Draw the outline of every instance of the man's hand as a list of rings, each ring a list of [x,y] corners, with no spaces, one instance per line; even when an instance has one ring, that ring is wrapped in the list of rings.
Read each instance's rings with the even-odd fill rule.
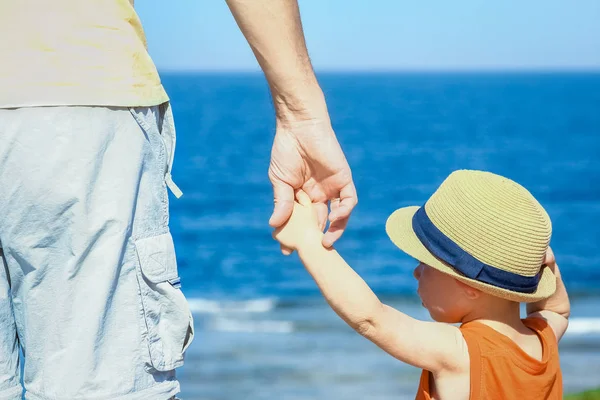
[[[327,219],[327,203],[331,201],[330,228],[323,238],[323,245],[329,247],[341,236],[347,224],[349,215],[358,201],[350,169],[331,126],[324,97],[314,74],[305,43],[297,0],[274,1],[270,0],[227,0],[227,4],[251,47],[270,87],[277,120],[277,131],[272,150],[269,176],[274,188],[275,208],[269,224],[277,228],[287,221],[293,211],[294,189],[302,188],[309,195],[317,210],[322,230]],[[291,254],[290,250],[282,246],[283,254]]]
[[[294,206],[294,197],[295,189],[302,189],[308,195],[316,210],[321,231],[325,228],[328,212],[328,201],[332,212],[329,215],[330,226],[322,241],[324,247],[330,247],[343,233],[351,213],[357,202],[357,196],[350,169],[328,119],[320,119],[289,123],[279,123],[272,149],[269,177],[273,185],[275,206],[269,224],[276,228],[282,226],[291,216]],[[282,246],[283,254],[290,254],[291,250]]]
[[[292,250],[304,249],[309,246],[322,248],[321,242],[323,234],[320,229],[315,207],[308,195],[299,188],[296,192],[296,200],[293,204],[293,209],[292,216],[280,227],[274,230],[272,237],[281,243],[281,245]]]

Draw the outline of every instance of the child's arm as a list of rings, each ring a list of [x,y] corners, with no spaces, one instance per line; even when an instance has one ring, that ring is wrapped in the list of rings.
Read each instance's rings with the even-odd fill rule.
[[[568,319],[570,315],[570,303],[566,289],[561,277],[560,271],[554,256],[553,252],[549,247],[546,257],[545,263],[554,273],[556,277],[556,290],[554,294],[547,299],[532,303],[528,303],[526,308],[528,317],[538,317],[546,320],[553,330],[556,336],[557,340],[561,339],[568,327]]]
[[[302,204],[296,204],[292,217],[285,226],[274,233],[274,237],[283,244],[298,251],[301,260],[316,282],[328,303],[333,309],[347,324],[391,355],[409,364],[437,373],[445,371],[464,371],[469,366],[469,357],[466,344],[458,328],[447,324],[419,321],[382,303],[363,280],[343,259],[335,250],[324,248],[321,244],[321,234],[308,197],[302,192],[298,192],[298,199]]]

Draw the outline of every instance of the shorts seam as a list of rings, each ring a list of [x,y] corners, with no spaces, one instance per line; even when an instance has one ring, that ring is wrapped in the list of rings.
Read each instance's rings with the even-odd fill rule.
[[[161,181],[161,199],[162,217],[161,226],[168,226],[169,218],[168,190],[165,178],[168,167],[168,159],[167,150],[161,130],[161,127],[156,126],[156,140],[160,142],[158,145],[158,162]],[[154,128],[142,117],[137,112],[141,112],[140,107],[131,107],[129,110],[131,115],[141,129],[148,138],[148,142],[151,148],[155,146],[151,137],[153,134]],[[161,109],[159,107],[155,106],[156,110],[151,111],[160,113]],[[154,107],[146,107],[151,109]]]

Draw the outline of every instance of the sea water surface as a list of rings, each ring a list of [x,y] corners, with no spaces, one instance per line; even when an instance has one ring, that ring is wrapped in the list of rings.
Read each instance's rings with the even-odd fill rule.
[[[416,262],[396,249],[384,233],[385,218],[398,207],[422,204],[451,171],[463,168],[488,170],[511,178],[527,187],[549,212],[554,228],[552,244],[572,299],[572,323],[560,347],[566,392],[600,385],[600,162],[600,73],[470,73],[340,74],[319,74],[334,126],[353,171],[360,200],[345,234],[335,247],[385,302],[415,317],[428,319],[427,312],[419,304],[412,272]],[[390,357],[346,326],[327,305],[296,256],[282,257],[267,222],[272,208],[272,191],[266,174],[274,131],[273,113],[267,85],[260,74],[163,74],[163,81],[172,100],[179,135],[173,176],[185,195],[171,202],[171,227],[175,239],[182,283],[196,320],[196,338],[179,373],[183,400],[333,399],[412,399],[418,383],[419,371]]]

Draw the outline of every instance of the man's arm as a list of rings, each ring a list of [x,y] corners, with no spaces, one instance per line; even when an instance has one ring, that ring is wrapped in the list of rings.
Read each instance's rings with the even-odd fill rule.
[[[314,74],[305,43],[297,0],[227,0],[227,4],[251,47],[269,83],[275,108],[277,129],[272,149],[269,176],[273,186],[275,206],[269,222],[273,227],[279,227],[287,221],[292,213],[294,201],[294,189],[302,188],[310,197],[317,210],[321,230],[325,227],[328,214],[327,202],[331,201],[330,226],[322,241],[324,246],[329,247],[342,235],[351,213],[357,202],[357,196],[350,168],[331,125],[324,96]],[[281,246],[285,254],[291,254],[291,250]]]
[[[562,279],[560,271],[554,256],[553,252],[549,247],[546,257],[545,263],[554,273],[556,277],[556,290],[554,294],[547,299],[532,303],[528,303],[526,308],[528,317],[538,317],[546,320],[553,330],[558,341],[562,338],[568,327],[568,319],[570,315],[570,303],[566,289]]]
[[[327,110],[322,92],[318,84],[308,55],[301,23],[297,0],[227,0],[227,4],[253,51],[267,79],[271,89],[278,120],[291,122],[303,118],[312,119],[315,114],[327,115]]]

